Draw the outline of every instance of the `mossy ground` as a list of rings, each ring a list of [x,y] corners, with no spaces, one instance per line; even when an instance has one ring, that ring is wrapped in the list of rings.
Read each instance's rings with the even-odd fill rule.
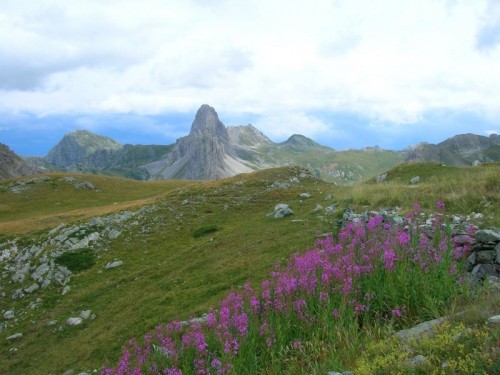
[[[26,310],[15,326],[1,333],[0,350],[0,373],[41,374],[59,374],[69,369],[84,370],[100,369],[104,363],[114,364],[120,354],[121,347],[129,338],[142,335],[157,324],[201,315],[220,301],[231,288],[240,288],[247,279],[256,283],[269,273],[276,261],[288,259],[290,254],[304,251],[312,246],[319,235],[336,230],[338,219],[345,207],[376,209],[396,205],[409,210],[416,200],[426,209],[432,210],[436,200],[444,200],[450,213],[469,214],[473,211],[484,213],[486,225],[498,225],[500,218],[498,207],[500,166],[496,164],[469,169],[429,166],[434,173],[422,175],[428,167],[416,164],[390,173],[388,182],[381,184],[364,184],[351,187],[340,187],[315,179],[304,179],[285,190],[268,190],[274,181],[288,181],[300,172],[294,168],[280,168],[218,181],[201,182],[172,181],[142,182],[110,177],[79,175],[74,177],[93,183],[99,191],[79,190],[60,180],[64,175],[49,175],[51,180],[37,185],[23,194],[15,195],[2,188],[12,182],[3,182],[0,187],[0,238],[4,239],[20,236],[28,239],[63,222],[67,223],[155,203],[159,208],[138,225],[131,226],[98,257],[95,265],[74,275],[70,284],[71,292],[62,297],[59,289],[50,288],[41,295],[43,302],[39,308]],[[89,308],[97,315],[96,319],[75,327],[66,326],[65,320]],[[287,203],[295,211],[293,216],[279,220],[265,216],[278,203]],[[17,311],[25,308],[26,301],[14,301],[5,297],[0,303],[0,311],[13,308]],[[337,214],[329,216],[312,212],[318,203],[325,206],[338,202]],[[105,264],[118,258],[124,261],[123,267],[107,271],[102,270]],[[197,229],[215,227],[217,231],[195,238],[193,234]],[[14,343],[5,342],[5,337],[20,331],[24,337]],[[422,184],[409,186],[407,179],[421,173]],[[15,286],[4,279],[1,283],[8,297]],[[306,191],[313,196],[304,200],[298,196]],[[58,326],[46,326],[50,320],[58,320]],[[324,201],[327,194],[333,195],[332,201]]]

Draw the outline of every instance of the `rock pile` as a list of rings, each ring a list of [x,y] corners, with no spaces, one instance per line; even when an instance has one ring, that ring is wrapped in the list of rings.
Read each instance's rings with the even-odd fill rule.
[[[486,275],[500,277],[500,230],[492,229],[486,229],[484,230],[478,230],[473,241],[473,250],[467,259],[467,269],[471,274],[475,281],[483,281]]]

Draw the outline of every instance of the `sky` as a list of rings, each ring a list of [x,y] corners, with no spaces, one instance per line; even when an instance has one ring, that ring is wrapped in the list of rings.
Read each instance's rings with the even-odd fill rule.
[[[338,150],[375,146],[398,150],[421,142],[438,143],[456,134],[473,133],[486,136],[500,131],[500,0],[317,0],[311,1],[283,0],[0,0],[0,141],[21,155],[43,156],[68,132],[84,129],[113,138],[122,143],[145,144],[170,144],[188,133],[197,109],[204,103],[214,107],[225,125],[253,125],[274,141],[280,143],[296,132]]]

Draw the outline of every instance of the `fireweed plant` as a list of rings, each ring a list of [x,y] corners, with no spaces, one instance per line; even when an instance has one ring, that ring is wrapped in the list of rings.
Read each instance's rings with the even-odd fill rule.
[[[437,202],[432,228],[422,225],[419,205],[415,204],[412,211],[407,214],[404,227],[385,222],[381,216],[372,217],[367,223],[350,223],[340,230],[336,239],[329,237],[317,240],[317,245],[305,253],[292,255],[286,265],[277,264],[267,280],[262,281],[258,292],[247,283],[241,290],[228,293],[217,310],[209,311],[207,322],[186,325],[176,322],[158,326],[155,331],[148,333],[140,343],[133,338],[124,347],[122,356],[115,368],[106,368],[102,374],[248,374],[264,371],[273,363],[294,352],[299,353],[309,342],[321,342],[338,351],[343,349],[336,345],[342,332],[351,332],[350,338],[363,337],[363,327],[372,324],[387,324],[396,329],[441,314],[453,298],[464,290],[461,280],[463,259],[470,251],[472,230],[457,243],[452,240],[449,227],[443,221],[444,202]],[[353,362],[338,353],[337,363]]]

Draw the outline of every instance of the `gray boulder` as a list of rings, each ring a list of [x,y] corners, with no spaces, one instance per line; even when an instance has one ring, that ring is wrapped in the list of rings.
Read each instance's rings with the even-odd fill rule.
[[[115,229],[112,229],[108,234],[108,238],[109,240],[113,240],[120,236],[121,232]]]
[[[417,339],[420,337],[430,337],[434,335],[437,327],[445,322],[445,318],[439,318],[419,324],[411,328],[399,331],[394,335],[398,338],[407,344],[411,339]]]
[[[416,184],[420,183],[420,177],[418,176],[416,176],[412,178],[411,177],[410,184]]]
[[[500,315],[495,315],[497,316],[490,317],[487,322],[490,326],[500,327]]]
[[[33,283],[33,284],[29,286],[30,287],[24,289],[25,292],[29,294],[30,294],[39,289],[40,286],[36,283]]]
[[[9,320],[14,318],[15,316],[15,312],[12,310],[7,310],[4,314],[4,319]]]
[[[85,320],[89,318],[90,318],[91,314],[91,310],[82,310],[80,314],[80,317]]]
[[[82,322],[83,321],[82,318],[78,317],[71,317],[67,319],[67,325],[73,326],[80,325]]]
[[[293,215],[293,212],[287,204],[280,203],[275,206],[274,211],[271,212],[266,215],[275,218],[283,218],[287,216]]]
[[[496,230],[488,229],[484,229],[486,230],[479,230],[477,231],[475,236],[477,241],[480,242],[484,243],[493,242],[500,242],[500,231]]]

